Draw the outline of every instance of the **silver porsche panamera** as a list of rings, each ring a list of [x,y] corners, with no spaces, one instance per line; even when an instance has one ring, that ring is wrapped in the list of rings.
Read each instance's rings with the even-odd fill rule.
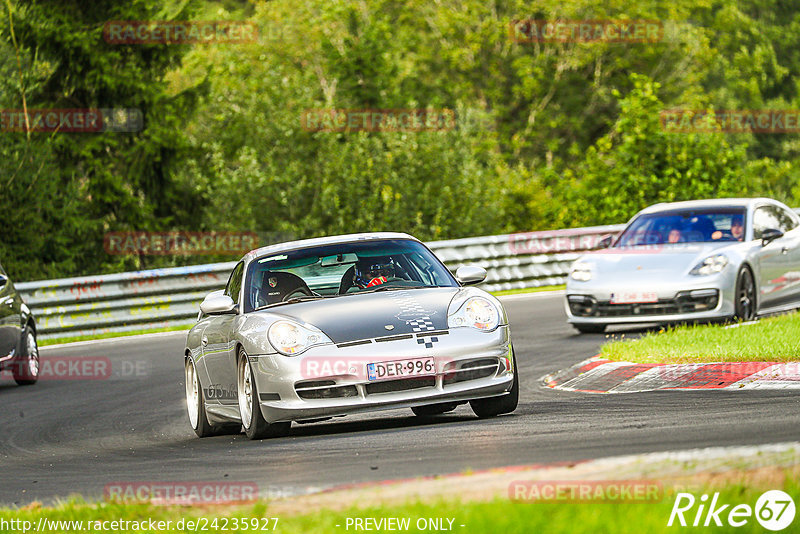
[[[583,255],[573,265],[567,282],[565,306],[569,322],[582,333],[600,333],[613,324],[724,320],[731,319],[750,320],[759,315],[800,307],[800,217],[785,205],[772,199],[751,199],[721,199],[660,204],[649,207],[635,215],[615,240],[608,238],[606,248]]]
[[[344,415],[396,408],[410,408],[417,416],[431,416],[447,412],[468,401],[478,417],[490,417],[515,410],[518,402],[518,377],[506,313],[497,298],[477,288],[466,286],[483,281],[487,272],[478,266],[462,266],[454,277],[425,245],[404,233],[376,233],[330,237],[279,244],[251,251],[234,268],[225,289],[210,293],[201,304],[198,322],[187,335],[185,358],[187,409],[191,425],[199,437],[243,430],[252,440],[286,433],[292,422],[311,422]]]

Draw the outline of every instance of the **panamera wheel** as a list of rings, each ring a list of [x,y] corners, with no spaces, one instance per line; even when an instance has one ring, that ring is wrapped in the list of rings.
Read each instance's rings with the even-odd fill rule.
[[[735,319],[741,321],[749,321],[754,319],[756,314],[756,290],[753,275],[749,268],[745,266],[741,268],[737,278],[735,295]]]

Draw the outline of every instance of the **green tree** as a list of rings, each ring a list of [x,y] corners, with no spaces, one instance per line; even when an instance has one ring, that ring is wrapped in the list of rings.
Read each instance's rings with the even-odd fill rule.
[[[757,195],[762,193],[764,175],[785,177],[785,169],[771,160],[748,163],[745,144],[732,146],[723,133],[670,133],[662,129],[658,114],[665,108],[657,96],[659,84],[642,75],[631,75],[633,90],[623,97],[619,95],[620,115],[610,132],[590,147],[584,159],[563,173],[561,189],[566,201],[557,214],[557,220],[564,225],[607,224],[623,222],[639,210],[653,203],[708,198]]]

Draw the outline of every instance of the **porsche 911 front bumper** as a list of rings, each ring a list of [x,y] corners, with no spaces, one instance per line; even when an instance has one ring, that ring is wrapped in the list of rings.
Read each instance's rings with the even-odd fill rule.
[[[298,421],[447,402],[463,402],[474,399],[503,395],[509,391],[513,382],[513,361],[507,324],[491,332],[484,332],[464,327],[422,334],[390,336],[357,342],[315,347],[297,356],[274,354],[250,356],[263,417],[269,422]],[[403,376],[369,380],[367,365],[378,362],[426,361],[432,358],[434,369],[421,376]]]

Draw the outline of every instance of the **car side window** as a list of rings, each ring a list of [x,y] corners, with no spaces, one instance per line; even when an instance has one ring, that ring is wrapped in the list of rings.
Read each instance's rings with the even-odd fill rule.
[[[755,210],[753,219],[754,239],[761,239],[764,231],[768,229],[777,229],[785,233],[795,227],[796,223],[793,217],[783,209],[777,206],[761,206]]]
[[[240,262],[234,269],[232,272],[225,290],[224,294],[230,296],[234,302],[238,304],[242,283],[242,279],[244,263]]]
[[[783,208],[777,208],[781,214],[782,220],[784,220],[786,227],[786,231],[792,230],[798,226],[797,216]]]

